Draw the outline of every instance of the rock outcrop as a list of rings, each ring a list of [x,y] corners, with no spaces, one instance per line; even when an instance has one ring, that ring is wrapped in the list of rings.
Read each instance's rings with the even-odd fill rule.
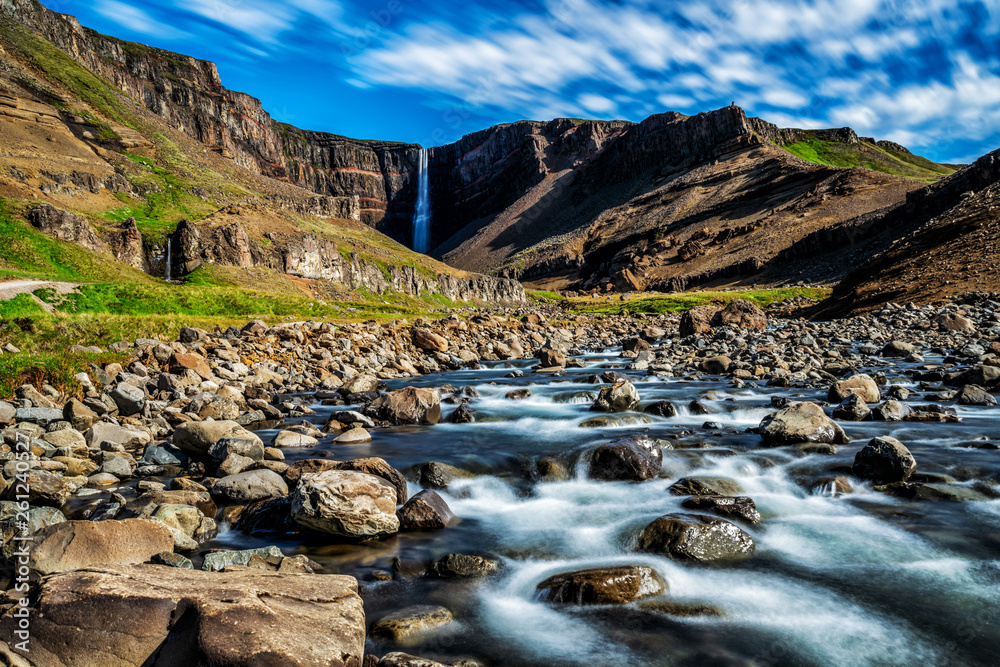
[[[356,579],[347,576],[304,574],[287,575],[256,570],[210,572],[157,565],[96,566],[45,578],[32,605],[30,655],[31,664],[53,666],[79,664],[133,666],[200,664],[224,665],[283,664],[304,667],[360,667],[364,651],[365,617]],[[0,617],[0,636],[12,638],[18,621],[11,611]]]

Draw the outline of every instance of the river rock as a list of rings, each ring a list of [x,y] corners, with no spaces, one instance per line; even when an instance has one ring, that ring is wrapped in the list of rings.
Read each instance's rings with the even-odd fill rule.
[[[197,354],[185,353],[173,353],[169,359],[167,365],[170,373],[177,375],[181,375],[186,371],[192,371],[205,380],[210,380],[213,376],[211,369],[205,358]]]
[[[489,576],[498,573],[502,564],[497,560],[474,555],[456,554],[448,554],[434,563],[431,568],[432,572],[443,578],[472,578]]]
[[[30,557],[30,568],[42,574],[47,574],[83,568],[98,564],[129,564],[146,562],[156,553],[174,550],[174,537],[169,528],[161,522],[141,519],[94,521],[66,521],[43,527],[33,535]]]
[[[700,364],[701,369],[709,374],[720,375],[727,373],[732,365],[732,359],[726,356],[721,355],[704,359]]]
[[[361,539],[379,538],[394,534],[399,530],[399,520],[396,514],[396,493],[394,485],[377,476],[361,472],[338,470],[320,472],[302,475],[292,496],[291,513],[296,522],[308,528],[338,536]]]
[[[407,483],[404,475],[383,459],[378,457],[368,457],[338,462],[333,462],[329,469],[340,470],[350,470],[367,473],[378,476],[392,484],[396,491],[396,498],[397,504],[406,502],[408,495]]]
[[[643,551],[663,554],[677,560],[687,560],[705,562],[737,558],[753,553],[755,546],[752,537],[734,524],[719,518],[690,514],[669,514],[656,519],[645,528],[639,538],[638,548]]]
[[[937,324],[942,331],[974,331],[975,327],[974,323],[966,317],[958,313],[952,312],[947,312],[939,315],[936,319]]]
[[[345,431],[333,439],[338,445],[353,446],[363,444],[372,441],[372,436],[367,430],[360,426],[356,426]]]
[[[590,407],[590,411],[605,412],[623,412],[635,409],[640,403],[639,393],[631,382],[625,380],[621,380],[601,389],[598,397]]]
[[[429,530],[445,528],[456,518],[442,497],[433,490],[426,489],[421,491],[408,500],[397,512],[400,523],[400,530]]]
[[[275,546],[269,546],[251,549],[215,551],[206,555],[202,566],[203,570],[212,572],[221,571],[230,565],[246,566],[256,557],[275,567],[280,563],[284,556],[279,548]]]
[[[872,440],[862,449],[856,455],[852,470],[853,474],[861,478],[869,480],[877,484],[886,484],[906,481],[916,469],[916,462],[909,450],[897,439],[889,437],[877,437]]]
[[[425,635],[453,622],[454,618],[451,612],[445,607],[430,605],[418,605],[405,608],[382,617],[372,627],[371,636],[380,641],[400,645],[406,645],[419,642]]]
[[[685,509],[701,512],[711,512],[727,519],[742,521],[751,524],[758,524],[762,520],[753,500],[745,496],[698,495],[684,499],[681,506]]]
[[[378,418],[394,424],[438,424],[441,415],[440,398],[438,392],[432,389],[410,387],[387,393],[376,400],[366,408],[366,412]]]
[[[701,305],[692,308],[682,314],[679,325],[679,335],[682,338],[709,331],[712,326],[712,318],[721,310],[718,307],[709,305]]]
[[[539,352],[540,365],[544,368],[561,367],[565,367],[567,363],[567,357],[563,352],[553,349],[544,349]]]
[[[457,479],[470,479],[474,477],[472,473],[444,463],[438,462],[428,462],[418,467],[417,471],[420,485],[426,488],[440,489],[444,489],[448,487],[450,483]]]
[[[656,571],[647,566],[617,566],[611,567],[586,569],[552,576],[540,583],[536,589],[538,596],[545,601],[557,604],[589,605],[598,604],[625,604],[646,597],[660,594],[666,589],[666,584]]]
[[[656,441],[644,435],[633,435],[624,437],[599,447],[595,450],[590,463],[590,476],[599,479],[614,481],[629,481],[638,482],[654,478],[659,474],[663,458],[662,451]]]
[[[643,411],[644,413],[656,416],[664,417],[668,418],[676,416],[676,408],[672,402],[668,400],[661,400],[647,406]]]
[[[254,461],[264,460],[264,446],[259,438],[249,438],[227,437],[219,440],[212,445],[208,451],[209,455],[215,461],[225,461],[229,456],[236,455],[248,458]],[[148,456],[148,448],[145,456]],[[180,463],[179,459],[176,463]]]
[[[355,578],[346,576],[301,574],[289,575],[253,570],[214,573],[157,565],[103,565],[49,577],[40,583],[41,593],[32,603],[31,656],[37,665],[113,665],[117,667],[164,665],[293,665],[300,667],[359,667],[364,653],[365,617]],[[11,637],[18,620],[9,612],[0,617],[0,636]]]
[[[840,426],[826,415],[821,407],[815,404],[806,402],[795,402],[780,410],[765,417],[760,423],[760,434],[765,444],[771,446],[778,446],[808,442],[843,444],[850,441]]]
[[[715,328],[725,326],[741,329],[749,329],[761,331],[767,328],[767,317],[763,310],[750,301],[743,299],[735,299],[723,309],[714,314],[711,325]]]
[[[866,374],[856,374],[847,379],[836,382],[829,388],[828,399],[831,403],[840,403],[851,395],[857,395],[868,404],[876,403],[882,398],[879,389],[873,378]]]
[[[881,353],[882,357],[897,358],[905,358],[916,352],[917,346],[898,340],[893,340],[888,343],[882,348]]]
[[[420,328],[413,328],[413,341],[416,346],[426,351],[435,352],[445,352],[449,349],[449,344],[447,339],[426,329]]]
[[[204,457],[208,455],[214,445],[224,438],[234,438],[254,440],[263,446],[262,442],[258,436],[245,429],[234,421],[223,420],[219,421],[193,422],[182,423],[176,429],[173,436],[173,444],[184,452]]]
[[[956,399],[959,405],[978,406],[994,406],[998,404],[996,398],[981,387],[971,384],[966,384],[957,394]]]
[[[261,468],[223,477],[216,482],[212,488],[212,493],[236,504],[245,504],[288,494],[288,487],[281,475],[269,469]]]
[[[474,410],[470,409],[467,405],[463,403],[458,406],[449,416],[447,419],[447,423],[458,424],[463,424],[474,423],[476,420],[476,414]]]
[[[672,495],[707,496],[736,496],[744,491],[736,480],[720,477],[699,476],[681,478],[667,489]]]
[[[867,421],[871,416],[872,412],[864,400],[860,395],[852,393],[839,405],[832,411],[832,418],[844,421]]]
[[[279,448],[313,447],[319,442],[315,437],[294,431],[288,430],[282,430],[275,435],[272,441],[273,446]]]
[[[877,421],[902,421],[912,413],[912,409],[905,404],[899,401],[890,399],[885,401],[871,410],[872,418]]]

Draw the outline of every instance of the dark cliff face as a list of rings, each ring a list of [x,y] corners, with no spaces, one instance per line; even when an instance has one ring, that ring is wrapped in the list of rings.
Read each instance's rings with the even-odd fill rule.
[[[432,230],[432,246],[444,241],[470,222],[496,214],[514,203],[530,189],[553,173],[578,168],[607,143],[620,135],[631,123],[620,121],[609,122],[558,119],[548,122],[523,121],[494,127],[468,135],[452,144],[430,149],[430,176],[433,223]]]

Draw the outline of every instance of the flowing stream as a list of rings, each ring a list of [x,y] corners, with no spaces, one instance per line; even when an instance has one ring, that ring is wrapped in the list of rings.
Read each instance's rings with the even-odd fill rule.
[[[429,189],[429,183],[428,152],[426,148],[421,148],[419,152],[418,173],[418,195],[413,224],[413,242],[414,250],[424,254],[430,250],[430,227],[431,219]]]
[[[951,476],[961,485],[997,475],[997,451],[969,445],[1000,441],[1000,409],[959,407],[960,424],[867,422],[843,424],[854,441],[833,455],[805,455],[791,448],[762,448],[759,436],[744,431],[769,413],[772,394],[824,401],[819,391],[763,387],[736,389],[719,380],[662,379],[626,369],[646,403],[668,398],[680,409],[673,419],[628,415],[648,422],[601,428],[580,428],[598,388],[585,379],[622,361],[613,352],[584,356],[588,368],[570,369],[558,377],[531,373],[529,360],[393,383],[389,386],[475,387],[482,396],[469,403],[478,416],[474,424],[401,427],[373,431],[373,443],[342,447],[325,440],[310,450],[286,450],[289,459],[327,456],[339,459],[379,456],[412,477],[412,466],[429,461],[445,462],[476,474],[440,492],[461,521],[454,527],[423,534],[404,533],[386,541],[360,546],[278,542],[287,553],[306,553],[331,571],[356,575],[361,582],[369,621],[411,604],[441,604],[453,611],[458,622],[405,651],[444,660],[468,656],[499,665],[996,665],[1000,634],[1000,501],[960,502],[909,501],[878,492],[853,479],[853,492],[835,496],[824,479],[848,473],[855,453],[874,435],[892,435],[910,447],[921,473]],[[724,565],[692,565],[634,551],[636,535],[654,518],[679,509],[683,499],[666,491],[680,476],[720,476],[736,480],[757,504],[763,522],[748,529],[758,548],[751,558]],[[670,586],[663,599],[712,607],[722,615],[671,616],[632,605],[609,607],[554,606],[536,600],[536,585],[549,576],[583,567],[637,563],[655,568]],[[586,477],[586,457],[595,446],[643,429],[670,442],[659,478],[638,484],[597,481]],[[392,569],[393,558],[420,563],[449,553],[490,555],[503,561],[502,574],[485,579],[454,581],[416,577],[376,582],[373,571]],[[539,481],[530,472],[542,456],[556,457],[571,473],[564,481]],[[217,542],[243,548],[273,543],[229,530]],[[503,397],[513,387],[529,387],[533,396],[519,402]],[[712,411],[708,416],[690,414],[685,407],[696,398]],[[889,380],[917,389],[897,368],[888,367]],[[314,405],[316,424],[336,408]],[[524,378],[506,378],[514,365],[525,370]],[[370,643],[378,655],[394,648]]]

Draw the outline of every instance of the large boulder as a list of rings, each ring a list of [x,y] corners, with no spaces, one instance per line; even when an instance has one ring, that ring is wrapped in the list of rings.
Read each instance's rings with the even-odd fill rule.
[[[590,465],[590,475],[594,478],[613,481],[629,481],[638,482],[654,478],[658,475],[662,465],[662,450],[655,440],[645,435],[633,435],[624,437],[599,447],[594,452]]]
[[[399,530],[399,520],[396,514],[397,495],[393,484],[375,475],[353,471],[329,470],[320,472],[302,475],[292,496],[291,513],[296,522],[305,527],[334,535],[356,539],[380,538],[394,534]]]
[[[856,454],[852,470],[853,474],[861,478],[869,480],[877,484],[885,484],[906,481],[916,469],[916,463],[914,458],[907,448],[897,439],[890,437],[876,437]]]
[[[820,406],[806,402],[794,402],[782,409],[765,417],[760,424],[760,434],[765,444],[773,446],[779,446],[806,442],[843,444],[849,441],[841,427],[828,417]]]
[[[350,576],[301,574],[289,575],[250,569],[230,572],[210,572],[157,565],[97,566],[48,577],[40,583],[40,593],[31,604],[30,653],[22,655],[38,666],[88,665],[124,667],[180,665],[293,665],[299,667],[361,667],[365,637],[365,616],[356,580]],[[0,617],[0,636],[13,638],[18,622],[13,609]]]
[[[857,374],[846,379],[835,382],[829,389],[828,398],[831,403],[840,403],[852,395],[857,395],[866,403],[876,403],[882,398],[878,386],[872,377],[866,374]]]
[[[45,574],[78,569],[99,564],[130,564],[146,562],[155,554],[165,551],[174,551],[174,538],[172,532],[163,522],[141,519],[94,521],[66,521],[43,527],[32,536],[29,564],[32,570]]]
[[[591,406],[590,410],[600,412],[623,412],[633,410],[639,406],[640,397],[638,392],[632,383],[626,380],[621,380],[601,389],[597,398]]]
[[[436,390],[424,388],[407,387],[386,394],[378,398],[366,408],[366,413],[394,424],[437,424],[441,418],[440,397]]]
[[[397,493],[396,504],[401,504],[406,502],[408,495],[407,483],[404,475],[383,459],[378,457],[368,457],[366,458],[352,459],[347,461],[333,462],[329,469],[358,471],[378,476],[393,484]]]
[[[567,363],[567,356],[561,351],[553,349],[542,349],[539,353],[539,358],[541,366],[546,368],[557,367],[565,367]]]
[[[226,476],[220,479],[213,485],[212,490],[213,495],[219,496],[235,504],[244,504],[282,496],[288,494],[288,488],[284,479],[278,473],[266,468],[261,468]]]
[[[727,326],[740,329],[751,329],[761,331],[767,328],[767,317],[763,310],[750,301],[743,299],[735,299],[723,309],[714,314],[712,318],[712,327],[718,327]]]
[[[709,331],[712,326],[712,318],[721,310],[718,307],[709,305],[701,305],[692,308],[682,314],[679,326],[679,334],[682,338]]]
[[[235,421],[221,420],[219,421],[189,422],[180,424],[176,429],[173,436],[173,444],[184,452],[207,458],[214,445],[224,438],[234,438],[256,440],[263,448],[263,443],[257,435],[245,429]]]
[[[437,352],[447,352],[449,344],[447,339],[427,329],[419,328],[413,328],[413,342],[419,348],[426,351]]]
[[[540,598],[548,602],[559,604],[589,605],[594,604],[625,604],[645,597],[662,594],[666,587],[665,581],[652,568],[644,566],[618,566],[581,570],[552,576],[540,583],[536,589]]]
[[[737,558],[750,554],[756,549],[752,537],[734,524],[718,518],[693,514],[671,514],[657,518],[645,528],[639,538],[638,548],[643,551],[662,554],[676,560],[705,562]]]

